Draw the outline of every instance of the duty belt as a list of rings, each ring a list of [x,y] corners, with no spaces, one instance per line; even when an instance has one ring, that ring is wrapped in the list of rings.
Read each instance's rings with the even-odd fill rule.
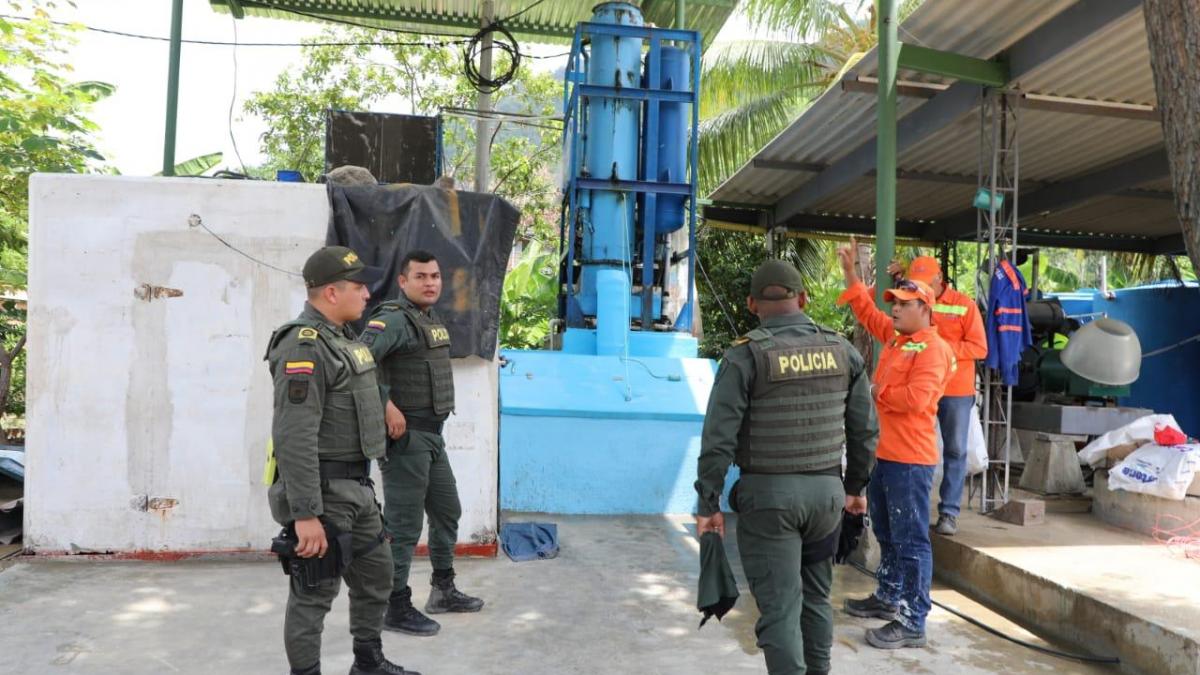
[[[346,479],[357,480],[370,476],[370,463],[368,459],[361,461],[321,461],[319,465],[320,478],[325,481],[335,479]]]
[[[436,434],[441,434],[443,430],[444,421],[435,421],[418,418],[407,418],[407,428],[424,432]]]

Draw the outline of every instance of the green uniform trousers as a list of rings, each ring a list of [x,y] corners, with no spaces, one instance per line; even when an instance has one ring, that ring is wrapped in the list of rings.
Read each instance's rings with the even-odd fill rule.
[[[761,615],[756,625],[757,644],[763,650],[769,675],[802,675],[809,671],[824,672],[829,670],[833,630],[833,617],[830,599],[832,580],[832,553],[820,561],[802,562],[806,547],[826,539],[839,527],[845,502],[845,493],[840,479],[834,476],[797,474],[774,475],[752,474],[741,476],[733,502],[738,513],[737,540],[744,571]]]
[[[385,522],[392,537],[393,587],[398,591],[408,586],[411,561],[427,514],[429,522],[428,544],[432,566],[436,570],[452,569],[461,510],[456,482],[446,451],[443,437],[439,434],[409,429],[399,440],[389,440],[388,459],[382,470],[385,505]]]
[[[380,638],[384,616],[391,591],[391,552],[385,544],[376,545],[383,525],[373,488],[356,480],[335,479],[322,484],[323,517],[343,532],[352,532],[354,551],[372,550],[354,558],[342,575],[349,588],[350,633],[358,641],[370,641]],[[323,580],[315,590],[304,589],[293,577],[285,618],[284,639],[289,664],[296,669],[308,668],[320,661],[321,637],[325,617],[340,590],[342,579]]]

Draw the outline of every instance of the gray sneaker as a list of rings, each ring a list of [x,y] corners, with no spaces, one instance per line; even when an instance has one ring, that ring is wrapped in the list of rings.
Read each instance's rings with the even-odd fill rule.
[[[911,630],[905,627],[898,621],[893,621],[877,629],[867,629],[866,634],[866,640],[870,645],[879,649],[898,649],[908,647],[925,647],[928,642],[924,633]]]
[[[941,514],[935,526],[935,532],[940,535],[947,536],[952,536],[956,534],[957,530],[957,517],[945,514]]]

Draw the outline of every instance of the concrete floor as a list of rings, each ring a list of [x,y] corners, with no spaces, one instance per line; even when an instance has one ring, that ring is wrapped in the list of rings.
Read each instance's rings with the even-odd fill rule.
[[[507,519],[558,522],[563,551],[556,560],[514,564],[506,559],[459,561],[460,587],[486,598],[489,606],[480,614],[445,617],[439,637],[420,638],[384,633],[388,656],[427,675],[491,673],[503,675],[765,673],[762,657],[754,644],[753,624],[758,616],[732,550],[743,596],[724,622],[697,630],[699,616],[694,607],[699,548],[685,517],[574,517],[509,514]],[[173,673],[286,673],[280,634],[287,585],[276,563],[201,561],[168,563],[25,560],[0,573],[0,673],[77,673],[135,675]],[[1049,657],[996,638],[937,608],[929,618],[929,648],[882,653],[865,645],[862,631],[880,622],[853,619],[839,612],[834,647],[834,670],[845,673],[1090,673],[1111,672]],[[327,620],[324,659],[327,674],[345,672],[351,660],[344,592]],[[1028,640],[1040,640],[950,590],[937,588],[934,597]],[[865,595],[873,589],[873,581],[852,569],[839,566],[833,593],[837,608],[845,597]],[[429,563],[421,559],[413,573],[418,596],[423,603]]]

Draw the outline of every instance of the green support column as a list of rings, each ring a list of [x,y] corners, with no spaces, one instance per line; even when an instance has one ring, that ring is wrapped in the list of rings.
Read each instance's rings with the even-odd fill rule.
[[[174,176],[175,150],[179,81],[179,68],[181,48],[182,18],[183,0],[173,0],[169,60],[168,82],[162,176]]]
[[[675,7],[676,10],[675,29],[685,29],[686,7],[686,0],[675,0]]]
[[[897,0],[877,0],[878,34],[878,59],[879,65],[877,103],[877,166],[876,177],[877,191],[876,214],[876,303],[883,308],[883,293],[891,284],[886,269],[894,256],[895,248],[896,182],[897,148],[896,144],[897,76],[899,49],[897,34]]]

